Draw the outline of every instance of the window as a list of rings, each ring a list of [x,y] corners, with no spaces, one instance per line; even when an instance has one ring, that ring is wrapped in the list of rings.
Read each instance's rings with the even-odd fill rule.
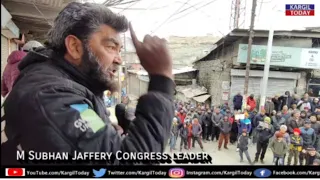
[[[314,79],[310,79],[308,85],[308,92],[312,91],[314,97],[320,97],[320,78],[312,78]]]

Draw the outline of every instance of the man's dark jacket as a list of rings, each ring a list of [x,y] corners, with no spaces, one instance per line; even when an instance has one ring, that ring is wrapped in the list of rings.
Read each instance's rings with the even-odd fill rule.
[[[50,50],[44,49],[37,52],[30,52],[22,61],[19,67],[21,71],[21,73],[15,84],[13,89],[7,98],[4,104],[4,108],[6,119],[6,131],[9,141],[13,139],[22,146],[23,150],[28,151],[32,150],[38,152],[71,152],[75,151],[90,152],[115,152],[119,151],[128,152],[163,152],[169,137],[172,120],[174,116],[174,106],[173,102],[174,84],[172,80],[163,76],[155,75],[151,75],[148,93],[140,97],[136,109],[136,118],[130,126],[127,137],[122,140],[112,125],[102,98],[103,90],[98,82],[80,72],[60,55],[60,56]],[[83,132],[75,126],[76,121],[81,118],[79,111],[69,107],[75,104],[87,104],[102,120],[104,126],[95,132],[90,128]],[[16,155],[11,161],[6,164],[15,164]],[[120,162],[114,162],[115,165]]]

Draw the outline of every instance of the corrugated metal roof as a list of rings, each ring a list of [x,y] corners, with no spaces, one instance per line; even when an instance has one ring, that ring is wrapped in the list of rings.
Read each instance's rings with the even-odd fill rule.
[[[207,89],[205,87],[195,86],[197,87],[187,86],[178,86],[177,85],[176,90],[179,92],[183,94],[188,98],[192,98],[200,95],[207,94]]]
[[[198,102],[204,102],[211,96],[209,95],[200,95],[202,96],[193,97],[194,100]]]

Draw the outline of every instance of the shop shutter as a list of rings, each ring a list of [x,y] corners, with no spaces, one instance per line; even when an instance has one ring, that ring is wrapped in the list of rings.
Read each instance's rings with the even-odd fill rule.
[[[230,97],[232,97],[238,93],[239,92],[241,92],[242,95],[244,90],[245,77],[241,76],[232,76],[231,78],[231,82]],[[248,94],[254,94],[255,96],[260,95],[260,90],[261,78],[259,77],[250,77],[249,80],[249,85]]]
[[[290,91],[291,94],[293,94],[296,86],[296,80],[290,79],[283,79],[269,78],[268,81],[267,90],[266,95],[270,97],[272,97],[276,95],[284,95],[285,91]],[[261,84],[262,86],[262,81]]]
[[[8,40],[5,36],[1,35],[1,76],[2,76],[4,69],[7,63],[7,59],[9,55],[9,51]]]

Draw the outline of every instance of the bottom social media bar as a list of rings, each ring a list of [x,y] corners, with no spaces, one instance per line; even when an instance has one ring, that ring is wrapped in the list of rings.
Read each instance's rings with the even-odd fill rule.
[[[161,178],[169,178],[167,177],[176,178],[285,178],[320,178],[320,169],[316,166],[305,167],[301,166],[267,166],[263,167],[259,166],[202,166],[147,166],[76,166],[32,166],[17,167],[2,167],[1,177],[14,177],[37,178],[60,178],[64,177],[81,178],[90,178],[94,177],[99,178],[103,177],[106,178]]]

